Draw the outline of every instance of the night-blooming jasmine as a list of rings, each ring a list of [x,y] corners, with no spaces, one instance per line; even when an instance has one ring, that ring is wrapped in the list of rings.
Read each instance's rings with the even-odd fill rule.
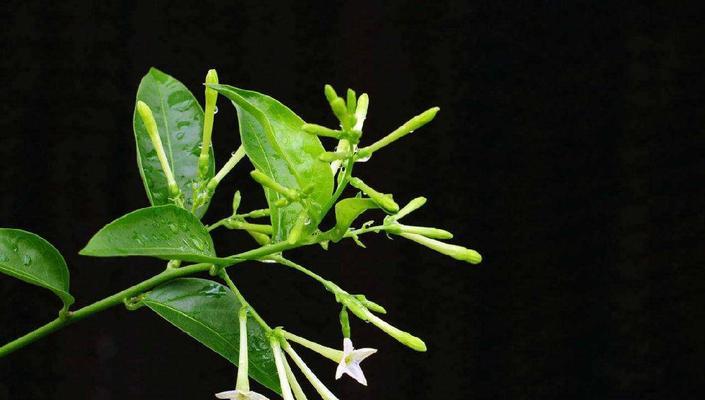
[[[247,307],[242,307],[239,313],[240,343],[239,352],[239,366],[237,375],[236,390],[222,392],[215,394],[216,398],[222,399],[243,400],[268,400],[268,398],[258,393],[251,391],[249,387],[248,366],[247,324]]]
[[[367,381],[361,368],[360,363],[369,356],[377,352],[377,349],[368,348],[354,349],[352,342],[349,338],[344,338],[343,343],[343,355],[337,368],[335,378],[339,379],[344,373],[350,376],[356,380],[361,384],[367,386]]]

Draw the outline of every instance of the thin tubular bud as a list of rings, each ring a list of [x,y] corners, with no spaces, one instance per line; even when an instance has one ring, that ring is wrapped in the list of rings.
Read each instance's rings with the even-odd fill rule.
[[[233,197],[232,205],[233,215],[235,215],[236,214],[241,202],[241,195],[239,191],[240,190],[236,191]]]
[[[232,153],[230,159],[226,163],[208,183],[207,187],[209,191],[213,192],[222,179],[244,158],[246,154],[244,147],[241,145],[236,151]]]
[[[235,219],[228,219],[224,224],[227,228],[232,229],[247,230],[247,231],[260,233],[268,235],[272,235],[272,226],[263,224],[255,224],[247,222],[243,220]]]
[[[294,244],[298,242],[302,235],[306,222],[309,218],[307,210],[302,210],[298,216],[294,224],[289,233],[288,240],[289,244]]]
[[[377,191],[366,184],[358,178],[354,177],[349,180],[350,185],[362,191],[366,194],[381,207],[385,210],[391,213],[395,213],[399,210],[399,206],[393,199],[391,195],[382,193]]]
[[[364,157],[368,156],[380,149],[403,137],[433,120],[435,116],[440,109],[437,107],[433,107],[414,117],[386,136],[371,145],[359,150],[361,154]]]
[[[337,94],[332,86],[328,84],[327,83],[324,87],[324,94],[329,103],[331,103],[338,97]]]
[[[249,392],[250,389],[248,375],[248,355],[247,332],[247,307],[241,307],[239,314],[239,327],[240,333],[239,360],[237,376],[236,389],[242,392]]]
[[[286,374],[295,398],[297,400],[308,400],[293,372],[285,357],[282,358],[284,366],[286,370]]]
[[[414,233],[400,233],[401,236],[425,246],[445,255],[447,255],[455,259],[473,264],[479,264],[482,260],[482,256],[477,251],[460,246],[446,243]]]
[[[247,233],[261,246],[267,245],[271,243],[271,239],[268,235],[257,232],[251,231],[248,230]]]
[[[335,98],[330,104],[332,110],[341,123],[347,123],[346,119],[347,113],[347,109],[344,100],[341,98]]]
[[[320,125],[314,124],[306,123],[302,126],[302,130],[310,134],[314,134],[314,135],[340,139],[342,132],[338,130],[334,130]]]
[[[349,152],[324,152],[319,156],[319,160],[330,163],[331,162],[338,160],[342,160],[350,158],[353,154]]]
[[[410,202],[397,212],[393,219],[397,220],[397,221],[409,214],[422,207],[428,200],[424,197],[417,197],[410,201]]]
[[[356,97],[355,93],[352,89],[348,89],[346,95],[346,102],[347,110],[349,114],[354,115],[354,114],[356,110]]]
[[[206,85],[205,90],[205,105],[203,126],[201,151],[199,157],[198,164],[199,176],[204,180],[208,174],[209,164],[209,153],[210,149],[213,124],[218,92]],[[205,83],[208,84],[218,84],[218,78],[216,70],[212,69],[207,72]]]
[[[282,392],[282,396],[284,400],[294,400],[289,383],[284,365],[284,356],[282,352],[281,346],[279,342],[279,338],[273,336],[270,339],[270,345],[272,349],[278,374],[280,385]]]
[[[345,338],[349,338],[351,337],[351,333],[349,320],[349,316],[347,311],[347,307],[343,306],[341,310],[339,318],[340,318],[341,327],[343,336]]]
[[[332,361],[338,363],[343,356],[343,352],[314,342],[284,330],[281,330],[282,335],[288,340],[296,343],[311,350]]]
[[[318,378],[310,369],[288,343],[284,343],[284,349],[298,367],[316,390],[323,400],[337,400],[337,398]]]
[[[276,192],[281,194],[289,200],[292,201],[297,201],[300,199],[300,195],[296,190],[288,188],[278,183],[268,176],[258,170],[253,170],[250,174],[253,179],[260,184]]]
[[[356,295],[355,297],[367,308],[371,311],[374,312],[382,314],[386,314],[387,312],[385,308],[378,304],[368,299],[363,295]]]
[[[362,131],[362,130],[367,113],[369,104],[369,98],[367,94],[363,93],[357,100],[356,110],[355,111],[356,123],[353,129],[358,131]]]
[[[167,181],[169,192],[172,197],[179,197],[180,193],[180,190],[176,182],[169,163],[159,134],[157,125],[150,107],[142,101],[137,101],[136,107],[154,148]]]
[[[422,235],[429,238],[438,239],[452,239],[453,235],[452,233],[442,229],[427,227],[413,226],[403,225],[399,225],[400,231],[404,233],[409,233]]]
[[[389,324],[369,311],[366,312],[367,321],[371,323],[404,345],[416,351],[425,352],[427,348],[423,340],[399,329]]]

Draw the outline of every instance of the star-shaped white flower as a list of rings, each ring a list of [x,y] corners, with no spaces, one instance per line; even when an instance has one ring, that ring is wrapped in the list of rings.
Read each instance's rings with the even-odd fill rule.
[[[253,391],[249,391],[231,390],[232,391],[227,391],[215,394],[216,398],[220,399],[243,400],[270,400],[264,396]]]
[[[352,342],[349,338],[344,338],[343,345],[343,354],[336,371],[336,379],[339,379],[344,373],[349,375],[363,385],[367,386],[367,381],[361,368],[360,363],[369,356],[377,352],[377,349],[368,348],[354,349]]]

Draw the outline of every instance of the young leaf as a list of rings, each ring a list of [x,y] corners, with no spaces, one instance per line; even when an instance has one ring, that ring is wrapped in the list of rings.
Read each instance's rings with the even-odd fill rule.
[[[317,136],[306,133],[302,128],[304,121],[288,108],[273,98],[256,92],[240,89],[226,85],[211,85],[212,88],[231,100],[237,109],[242,144],[248,156],[257,169],[285,187],[301,191],[313,184],[313,189],[308,197],[312,215],[318,216],[332,195],[333,177],[329,164],[319,160],[319,156],[325,151]],[[273,241],[286,240],[302,209],[299,203],[293,202],[283,207],[279,207],[274,204],[283,196],[265,187],[265,192],[271,213],[271,219],[274,232]],[[306,227],[310,231],[316,228],[317,220]]]
[[[143,301],[145,305],[190,336],[236,365],[239,360],[239,333],[238,313],[242,305],[228,288],[218,283],[208,280],[192,278],[181,278],[158,287],[147,294]],[[274,357],[265,332],[251,316],[247,324],[248,335],[249,375],[263,385],[280,394],[280,389]]]
[[[167,260],[176,259],[195,262],[212,262],[217,263],[213,242],[207,230],[194,215],[183,209],[173,205],[166,205],[139,209],[121,217],[107,225],[94,235],[84,249],[79,252],[83,255],[103,257],[118,256],[152,256]]]
[[[152,67],[143,78],[139,86],[136,100],[141,100],[149,106],[153,113],[165,151],[168,160],[176,181],[184,197],[185,206],[190,210],[193,200],[193,183],[198,177],[198,165],[204,117],[202,108],[191,92],[178,80]],[[153,206],[170,204],[168,185],[152,143],[141,119],[135,110],[133,125],[136,144],[138,164],[148,198]],[[213,151],[211,147],[207,178],[213,178],[215,169]],[[208,203],[197,209],[195,213],[200,219],[206,211]]]
[[[0,228],[0,272],[4,273],[29,283],[51,290],[63,301],[66,310],[75,300],[69,293],[69,271],[64,259],[57,249],[44,239],[32,233],[16,229]]]
[[[337,242],[343,237],[356,218],[365,211],[369,209],[379,208],[378,204],[372,200],[367,198],[348,198],[340,201],[335,205],[336,225],[333,229],[333,235],[331,239]]]

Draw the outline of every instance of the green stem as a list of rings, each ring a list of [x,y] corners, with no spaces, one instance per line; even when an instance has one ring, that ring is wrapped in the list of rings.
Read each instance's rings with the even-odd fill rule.
[[[334,205],[338,199],[342,194],[350,179],[352,171],[354,164],[354,158],[349,158],[345,170],[345,174],[339,184],[330,200],[325,204],[319,217],[317,223],[320,223]]]
[[[123,300],[131,298],[140,294],[158,285],[176,278],[202,272],[209,271],[211,264],[202,263],[188,266],[176,269],[168,269],[157,275],[129,288],[91,304],[76,311],[67,313],[63,318],[58,318],[31,332],[0,347],[0,358],[5,356],[48,335],[53,332],[66,326],[117,305],[123,304]]]
[[[308,269],[298,264],[283,257],[279,256],[273,256],[268,258],[280,264],[297,270],[303,273],[312,278],[320,283],[329,291],[335,294],[341,290],[339,287],[330,281],[325,279],[319,275]]]

